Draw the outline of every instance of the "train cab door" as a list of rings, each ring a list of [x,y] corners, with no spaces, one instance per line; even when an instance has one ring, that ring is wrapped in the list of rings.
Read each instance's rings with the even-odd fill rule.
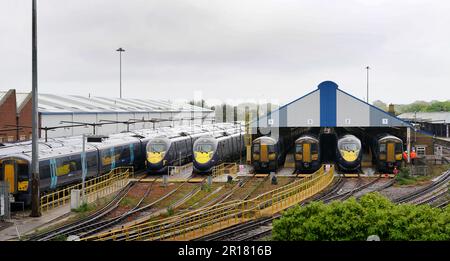
[[[395,144],[391,142],[392,143],[387,143],[387,162],[394,162],[395,160]]]
[[[6,160],[8,161],[3,161],[3,166],[2,171],[3,169],[2,177],[5,183],[9,184],[9,193],[13,193],[12,194],[16,193],[17,189],[16,187],[17,181],[16,169],[15,162],[10,160]]]
[[[263,162],[268,162],[268,145],[266,144],[261,144],[260,147],[260,161]]]
[[[311,162],[311,144],[309,143],[304,143],[303,146],[303,161],[308,163]]]

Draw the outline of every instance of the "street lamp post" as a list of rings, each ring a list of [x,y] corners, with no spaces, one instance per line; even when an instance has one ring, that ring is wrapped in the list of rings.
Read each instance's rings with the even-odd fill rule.
[[[83,204],[86,203],[85,196],[85,179],[87,171],[86,164],[86,144],[85,146],[86,140],[86,135],[84,134],[82,134],[82,158],[81,156],[82,162],[82,200]]]
[[[120,66],[120,98],[122,98],[122,71],[121,60],[121,56],[122,52],[126,52],[125,51],[124,49],[120,47],[120,48],[115,51],[118,51],[119,52]]]
[[[366,95],[367,99],[367,103],[369,103],[369,71],[370,67],[368,66],[366,66],[367,74],[367,97]]]
[[[36,0],[33,0],[32,3],[32,158],[31,171],[32,175],[31,179],[31,217],[37,217],[41,216],[39,194],[40,194],[39,187],[39,170],[38,147],[38,115],[37,106],[38,108],[37,85],[37,15]]]

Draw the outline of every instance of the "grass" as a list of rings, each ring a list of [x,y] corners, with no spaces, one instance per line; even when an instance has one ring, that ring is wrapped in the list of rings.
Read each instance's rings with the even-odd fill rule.
[[[429,175],[419,176],[414,176],[410,175],[410,171],[409,168],[402,168],[399,173],[396,177],[397,184],[401,186],[416,185],[420,185],[429,181],[437,176],[441,175],[441,174],[449,169],[450,169],[450,164],[445,164],[441,165],[430,165],[428,166],[431,173]]]
[[[83,204],[78,207],[79,208],[73,209],[73,212],[78,213],[85,213],[90,211],[94,209],[95,207],[91,204],[83,203]]]
[[[137,198],[133,197],[125,196],[127,197],[125,197],[120,201],[119,206],[124,207],[129,207],[131,208],[136,206],[139,200]]]

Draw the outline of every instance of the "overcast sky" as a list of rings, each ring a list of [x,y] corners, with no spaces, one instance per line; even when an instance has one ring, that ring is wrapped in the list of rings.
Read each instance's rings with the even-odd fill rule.
[[[123,47],[123,97],[161,98],[166,99],[193,98],[195,91],[207,99],[272,99],[282,104],[314,90],[323,80],[333,80],[344,90],[360,98],[366,97],[366,65],[370,65],[370,101],[380,99],[386,102],[407,103],[417,100],[450,99],[450,1],[386,0],[357,0],[337,1],[313,0],[309,1],[257,0],[153,0],[38,0],[38,31],[39,91],[46,93],[71,94],[119,97],[119,57],[116,48]],[[12,88],[22,91],[31,91],[31,0],[0,0],[0,91]]]

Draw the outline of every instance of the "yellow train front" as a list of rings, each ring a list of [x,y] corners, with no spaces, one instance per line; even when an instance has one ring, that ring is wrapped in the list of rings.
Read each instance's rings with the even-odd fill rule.
[[[195,173],[204,174],[212,173],[214,167],[222,163],[233,162],[241,157],[243,154],[245,146],[243,137],[243,131],[240,130],[228,133],[222,133],[218,135],[203,137],[196,140],[193,145],[193,169]]]
[[[348,134],[339,138],[337,142],[336,150],[336,154],[337,164],[340,170],[343,171],[355,172],[361,170],[362,152],[362,147],[360,139],[353,135]]]
[[[313,173],[321,167],[320,150],[319,142],[318,138],[313,135],[303,135],[295,141],[295,152],[294,156],[295,164],[296,171],[302,173]]]
[[[283,155],[284,145],[281,138],[277,140],[271,137],[265,136],[257,138],[253,141],[251,150],[252,158],[252,164],[256,172],[274,172],[282,165],[283,161]]]

